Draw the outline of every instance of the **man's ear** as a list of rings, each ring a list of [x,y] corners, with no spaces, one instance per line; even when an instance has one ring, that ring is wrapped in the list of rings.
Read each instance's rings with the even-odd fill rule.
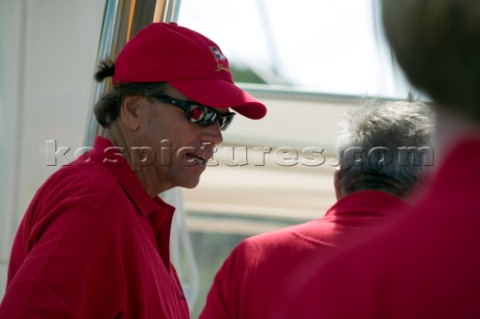
[[[340,166],[338,166],[335,171],[334,176],[334,185],[335,193],[337,201],[341,199],[343,196],[341,190],[340,182],[341,178],[341,170]]]
[[[140,123],[140,107],[141,97],[137,96],[127,96],[122,100],[120,108],[120,115],[122,122],[126,127],[132,131],[138,130]]]

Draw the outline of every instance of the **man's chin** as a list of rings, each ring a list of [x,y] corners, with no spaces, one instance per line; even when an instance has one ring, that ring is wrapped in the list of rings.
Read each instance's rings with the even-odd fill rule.
[[[179,186],[183,188],[192,189],[199,185],[200,180],[199,178],[195,180],[186,181]]]

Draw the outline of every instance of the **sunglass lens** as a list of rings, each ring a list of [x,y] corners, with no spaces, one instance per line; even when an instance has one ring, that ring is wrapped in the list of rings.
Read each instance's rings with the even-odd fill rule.
[[[202,120],[203,116],[204,118],[204,113],[200,106],[193,105],[191,109],[190,116],[192,121],[196,122]]]
[[[225,130],[227,129],[233,120],[235,114],[233,113],[232,113],[225,116],[220,117],[220,129],[224,131]]]
[[[202,126],[209,126],[215,124],[218,119],[220,126],[220,130],[226,130],[232,121],[234,116],[234,112],[226,115],[222,115],[213,109],[199,105],[192,104],[190,107],[190,111],[188,114],[190,121],[198,124]]]

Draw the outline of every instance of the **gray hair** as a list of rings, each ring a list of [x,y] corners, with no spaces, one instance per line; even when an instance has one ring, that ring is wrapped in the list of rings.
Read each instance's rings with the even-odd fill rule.
[[[427,167],[433,165],[434,147],[433,143],[434,119],[433,113],[428,106],[418,101],[414,101],[410,96],[407,101],[388,102],[380,104],[376,101],[370,101],[353,110],[339,123],[340,129],[337,142],[337,149],[340,165],[340,191],[344,196],[356,191],[371,189],[386,191],[400,197],[404,197],[415,185]]]

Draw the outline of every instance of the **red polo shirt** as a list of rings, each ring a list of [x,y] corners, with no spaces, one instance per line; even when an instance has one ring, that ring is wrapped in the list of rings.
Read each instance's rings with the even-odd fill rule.
[[[6,292],[0,307],[0,319],[31,318],[129,318],[133,319],[172,318],[189,318],[188,307],[175,271],[169,260],[169,237],[174,208],[158,198],[152,199],[145,191],[123,158],[107,139],[97,137],[94,148],[84,156],[53,174],[36,193],[21,223],[14,242],[10,262]]]
[[[298,296],[290,296],[292,302],[287,306],[282,304],[283,310],[276,318],[349,318],[366,319],[379,318],[425,319],[480,318],[480,165],[480,131],[477,136],[465,139],[458,144],[441,166],[424,197],[415,208],[392,226],[378,231],[377,235],[335,257],[312,277]]]
[[[363,191],[354,193],[342,199],[327,211],[324,217],[299,225],[252,237],[240,243],[232,252],[216,275],[213,285],[208,295],[206,305],[199,317],[202,319],[239,318],[247,319],[274,318],[268,316],[269,310],[277,305],[282,305],[285,301],[278,298],[275,293],[289,283],[297,285],[300,279],[296,274],[304,275],[302,270],[296,271],[296,267],[314,256],[319,257],[326,256],[334,246],[343,244],[354,238],[355,233],[383,220],[389,219],[395,209],[403,208],[407,206],[402,200],[385,192],[371,191]],[[304,318],[298,315],[290,318]]]

